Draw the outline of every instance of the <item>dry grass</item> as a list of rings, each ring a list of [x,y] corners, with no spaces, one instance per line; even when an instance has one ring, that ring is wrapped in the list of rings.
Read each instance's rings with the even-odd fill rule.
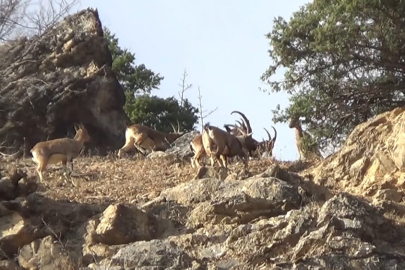
[[[60,165],[49,165],[45,174],[45,182],[40,185],[38,192],[54,200],[73,201],[81,203],[120,203],[129,204],[147,201],[157,196],[163,190],[191,180],[195,175],[196,171],[191,167],[190,162],[178,161],[172,161],[161,158],[151,159],[131,157],[127,158],[119,159],[110,156],[104,157],[94,157],[80,157],[74,160],[74,173],[69,177],[64,176]],[[249,170],[252,175],[258,174],[264,172],[271,164],[276,163],[285,168],[291,167],[294,171],[303,165],[298,162],[282,162],[266,159],[261,160],[253,160],[249,162]],[[17,167],[21,168],[25,168],[29,175],[36,175],[35,165],[31,159],[21,159],[11,162],[3,163],[3,169],[10,170]],[[243,166],[239,163],[230,163],[230,171],[237,171]]]

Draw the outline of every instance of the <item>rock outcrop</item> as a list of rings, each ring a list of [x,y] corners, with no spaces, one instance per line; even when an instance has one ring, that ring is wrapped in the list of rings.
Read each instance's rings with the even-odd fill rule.
[[[399,269],[405,268],[405,246],[402,240],[405,236],[405,229],[385,216],[391,209],[373,205],[365,200],[344,192],[322,197],[322,188],[295,174],[273,165],[265,172],[243,180],[206,178],[193,180],[162,191],[158,197],[140,205],[89,205],[72,202],[54,201],[35,193],[35,188],[23,189],[2,202],[7,208],[0,216],[0,230],[1,264],[13,269],[18,266],[28,269],[111,269],[119,270],[132,269],[310,269]],[[2,181],[9,181],[12,185],[1,185],[0,189],[14,186],[14,191],[31,181],[21,174],[13,173],[4,177]]]
[[[315,182],[330,188],[340,190],[345,190],[352,193],[361,195],[372,196],[377,199],[390,200],[397,202],[402,201],[405,190],[405,108],[398,108],[391,111],[381,114],[366,122],[359,125],[355,128],[339,151],[326,159],[316,168],[311,173]]]
[[[124,142],[125,127],[129,120],[122,109],[126,99],[122,88],[111,69],[112,61],[111,53],[104,41],[102,27],[97,11],[92,9],[87,9],[66,18],[52,29],[39,36],[30,39],[24,38],[0,45],[0,78],[0,141],[3,147],[0,151],[13,153],[19,150],[25,150],[26,154],[36,142],[43,140],[74,135],[73,124],[81,122],[87,127],[93,140],[88,146],[104,153],[108,148],[113,149],[121,147]]]

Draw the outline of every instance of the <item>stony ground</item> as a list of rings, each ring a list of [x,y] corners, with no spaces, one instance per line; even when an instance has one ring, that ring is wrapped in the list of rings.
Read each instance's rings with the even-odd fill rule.
[[[66,200],[82,203],[116,203],[131,204],[149,200],[159,195],[161,191],[192,179],[197,174],[188,161],[173,161],[161,159],[153,159],[141,158],[134,156],[118,159],[112,155],[104,157],[80,157],[74,160],[74,171],[70,177],[63,175],[62,165],[48,165],[45,175],[46,181],[40,185],[38,192],[51,199],[62,201]],[[299,171],[309,166],[300,162],[286,162],[275,160],[264,159],[249,161],[249,175],[255,175],[264,172],[272,164],[277,164],[291,171]],[[15,168],[25,168],[29,175],[36,175],[36,164],[29,158],[7,162],[3,160],[1,167],[6,170],[11,170]],[[234,162],[230,164],[230,172],[240,170],[241,164]]]

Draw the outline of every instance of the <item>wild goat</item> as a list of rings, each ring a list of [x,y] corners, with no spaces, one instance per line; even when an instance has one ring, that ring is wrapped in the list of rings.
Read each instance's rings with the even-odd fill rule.
[[[203,131],[203,133],[198,135],[194,138],[190,144],[190,149],[193,151],[194,155],[191,160],[191,164],[193,168],[196,166],[201,167],[200,159],[206,155],[210,156],[211,166],[213,166],[216,160],[221,167],[222,165],[220,160],[215,158],[212,154],[212,149],[215,145],[214,141],[207,135],[209,134]],[[240,126],[234,125],[223,125],[229,134],[243,138],[244,134],[248,134],[251,133],[251,128],[250,123],[246,116],[242,113],[238,111],[234,111],[230,114],[237,113],[242,116],[242,121],[238,121]],[[256,141],[250,136],[250,138],[246,140],[244,147],[249,151],[255,151],[257,147],[258,142]],[[229,151],[228,146],[225,146],[224,155],[227,156]],[[212,146],[206,149],[203,142],[204,140],[206,145]],[[234,127],[231,129],[230,127]]]
[[[222,167],[227,168],[227,158],[230,157],[239,156],[244,162],[246,169],[248,165],[248,153],[247,146],[252,144],[252,133],[249,134],[245,133],[241,136],[236,136],[229,133],[217,127],[206,124],[202,135],[202,140],[205,151],[210,157],[212,166],[215,160],[221,159],[222,163]]]
[[[244,134],[242,132],[242,131],[246,131],[247,129],[246,125],[244,124],[243,120],[241,121],[237,120],[236,123],[237,123],[236,125],[232,124],[225,124],[224,127],[228,133],[229,133],[236,136]]]
[[[184,135],[184,132],[180,132],[180,126],[178,121],[177,131],[171,123],[174,133],[165,133],[143,125],[137,124],[127,127],[125,134],[126,141],[124,146],[118,151],[118,157],[120,158],[123,153],[127,152],[135,147],[141,154],[146,155],[146,149],[153,151],[163,151],[167,150],[176,139]]]
[[[81,125],[78,127],[75,126],[76,133],[74,139],[68,138],[61,138],[37,143],[30,151],[33,156],[32,160],[37,164],[37,171],[40,178],[40,182],[43,182],[43,172],[46,168],[48,164],[55,164],[59,162],[62,162],[65,172],[67,172],[67,162],[70,162],[71,166],[71,171],[73,171],[73,159],[77,157],[82,149],[85,142],[90,142],[90,137],[86,129]]]
[[[258,143],[258,146],[256,152],[258,157],[260,157],[263,153],[267,152],[270,157],[274,154],[272,152],[274,148],[274,147],[277,137],[277,133],[276,129],[272,126],[273,129],[275,134],[273,138],[271,136],[268,130],[265,127],[264,129],[266,132],[268,136],[268,140],[264,140]]]
[[[242,112],[238,111],[232,111],[231,114],[237,113],[241,115],[242,119],[242,122],[239,122],[240,126],[230,132],[229,133],[233,135],[241,138],[247,135],[249,135],[245,138],[249,138],[248,139],[244,141],[244,146],[252,157],[254,153],[257,149],[259,142],[253,138],[252,137],[252,129],[250,123],[250,122],[246,116]],[[225,126],[227,125],[223,126],[228,130]]]
[[[207,140],[211,140],[208,135],[208,134],[203,132],[203,134],[199,134],[195,136],[193,140],[190,143],[190,148],[194,155],[191,159],[191,165],[193,168],[197,167],[197,168],[201,167],[201,165],[200,161],[206,154],[206,152],[204,148],[203,141],[203,136],[205,137],[204,139]],[[214,159],[211,158],[211,166],[213,166],[215,162]],[[218,158],[217,160],[216,160],[220,167],[222,165]],[[211,152],[209,152],[208,156],[212,157],[211,156]],[[227,147],[225,147],[225,152],[227,151]]]
[[[271,157],[272,153],[277,137],[277,133],[276,129],[272,126],[275,133],[273,140],[270,134],[266,128],[264,128],[268,136],[268,140],[263,140],[261,143],[252,138],[249,145],[246,146],[249,151],[250,156],[259,158],[264,152],[268,152]],[[227,131],[227,132],[236,136],[241,136],[245,133],[250,134],[252,130],[250,123],[246,116],[242,113],[238,111],[234,111],[231,113],[239,113],[242,117],[242,122],[238,121],[239,126],[237,125],[227,124],[223,126]]]
[[[323,158],[322,155],[319,150],[317,143],[313,141],[313,140],[310,134],[302,129],[301,121],[299,120],[299,116],[293,115],[295,116],[290,117],[289,128],[295,128],[296,139],[296,143],[298,150],[300,158],[300,160],[305,160],[315,158]]]

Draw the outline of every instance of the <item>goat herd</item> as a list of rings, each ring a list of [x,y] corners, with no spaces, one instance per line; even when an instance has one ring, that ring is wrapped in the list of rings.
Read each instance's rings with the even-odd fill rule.
[[[234,111],[230,114],[236,113],[241,115],[241,121],[236,121],[236,124],[228,124],[224,125],[225,130],[213,126],[208,123],[204,125],[202,134],[198,134],[190,143],[190,147],[194,154],[191,160],[192,168],[201,167],[200,159],[206,156],[210,157],[211,167],[217,162],[220,167],[227,167],[227,159],[231,157],[240,157],[244,162],[245,168],[247,169],[249,157],[260,157],[265,151],[271,156],[277,137],[277,130],[273,127],[275,134],[273,139],[266,128],[264,128],[268,136],[268,140],[264,140],[260,143],[252,137],[252,129],[249,121],[245,115],[239,111]],[[68,161],[73,171],[73,159],[77,157],[86,142],[90,141],[90,137],[84,126],[79,126],[75,126],[76,134],[73,139],[67,138],[61,138],[37,143],[31,150],[33,160],[37,165],[37,171],[41,182],[43,182],[43,173],[47,165],[61,162],[66,172]],[[164,151],[170,147],[175,140],[185,134],[185,132],[180,132],[179,122],[177,129],[172,125],[174,133],[165,133],[143,125],[135,124],[128,127],[125,132],[125,144],[118,152],[119,159],[122,154],[134,148],[144,155],[146,154],[146,150],[155,151]],[[305,152],[302,148],[301,143],[303,137],[308,136],[302,129],[301,124],[298,117],[293,117],[290,122],[289,127],[296,129],[296,135],[297,145],[301,159],[305,159]],[[321,157],[318,149],[316,147],[315,154]]]

